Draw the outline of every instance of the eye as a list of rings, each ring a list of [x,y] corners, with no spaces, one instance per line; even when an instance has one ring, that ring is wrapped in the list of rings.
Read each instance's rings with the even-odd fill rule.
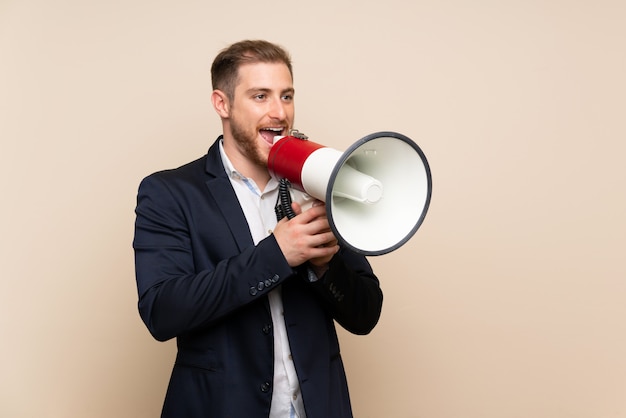
[[[283,101],[292,101],[293,99],[293,95],[291,94],[285,94],[287,95],[283,95],[282,98]]]
[[[266,97],[267,96],[263,93],[260,93],[253,96],[255,100],[261,101],[265,99]]]

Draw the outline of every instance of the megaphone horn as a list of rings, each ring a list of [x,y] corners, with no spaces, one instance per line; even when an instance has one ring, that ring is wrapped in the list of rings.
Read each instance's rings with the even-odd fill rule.
[[[276,137],[268,158],[268,168],[273,177],[287,179],[292,186],[326,203],[327,215],[331,229],[341,244],[362,255],[381,255],[393,251],[406,243],[422,224],[430,203],[432,184],[431,172],[424,153],[410,138],[395,132],[379,132],[368,135],[355,143],[346,151],[342,152],[311,141],[303,134],[293,130],[288,137]]]

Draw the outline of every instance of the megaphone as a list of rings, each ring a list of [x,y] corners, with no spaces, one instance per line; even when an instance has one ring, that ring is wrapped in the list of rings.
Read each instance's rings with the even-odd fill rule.
[[[371,256],[386,254],[399,248],[411,238],[422,224],[429,206],[432,192],[432,178],[428,162],[422,150],[410,138],[395,132],[377,132],[366,136],[342,152],[308,140],[306,136],[293,130],[288,136],[276,137],[269,153],[268,169],[275,178],[288,180],[294,188],[326,203],[327,216],[332,230],[340,244],[360,254]]]

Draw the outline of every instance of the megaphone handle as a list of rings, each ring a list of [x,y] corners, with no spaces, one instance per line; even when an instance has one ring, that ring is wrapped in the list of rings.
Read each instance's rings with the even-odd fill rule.
[[[282,178],[279,182],[279,188],[277,202],[275,207],[275,211],[278,222],[285,216],[289,219],[293,219],[296,215],[291,206],[292,201],[290,191],[289,189],[291,185],[288,179]]]

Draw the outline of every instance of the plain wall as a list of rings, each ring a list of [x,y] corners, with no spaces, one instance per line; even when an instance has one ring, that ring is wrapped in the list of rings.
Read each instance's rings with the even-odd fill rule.
[[[369,336],[340,335],[356,417],[483,418],[591,418],[626,417],[626,163],[626,3],[617,0],[421,1],[214,2],[186,0],[0,0],[0,223],[0,417],[157,417],[174,357],[174,342],[158,343],[151,338],[137,314],[132,247],[135,198],[140,179],[156,170],[175,167],[203,155],[220,132],[220,121],[210,105],[210,62],[221,48],[243,38],[265,38],[291,50],[295,68],[297,127],[315,141],[342,150],[369,133],[392,129],[417,141],[430,161],[434,186],[431,206],[423,226],[408,244],[385,256],[371,258],[386,294],[381,322]]]

